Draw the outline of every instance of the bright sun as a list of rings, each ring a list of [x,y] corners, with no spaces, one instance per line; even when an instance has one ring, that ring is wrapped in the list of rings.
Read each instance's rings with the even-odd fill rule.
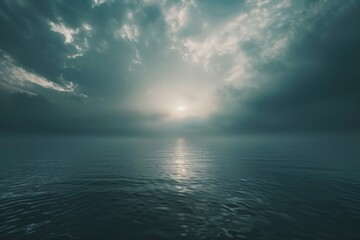
[[[187,106],[183,105],[177,105],[175,111],[176,109],[176,113],[177,117],[181,118],[185,117],[188,109]]]
[[[186,112],[187,108],[187,107],[183,105],[180,105],[176,107],[176,111],[180,113],[182,112]]]

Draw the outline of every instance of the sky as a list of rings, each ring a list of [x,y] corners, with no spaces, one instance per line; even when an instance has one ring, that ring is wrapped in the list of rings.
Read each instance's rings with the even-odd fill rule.
[[[340,133],[359,132],[360,124],[360,2],[355,0],[271,0],[121,0],[1,0],[0,8],[0,133],[152,135],[181,134],[205,135],[210,134],[221,135],[303,133]]]

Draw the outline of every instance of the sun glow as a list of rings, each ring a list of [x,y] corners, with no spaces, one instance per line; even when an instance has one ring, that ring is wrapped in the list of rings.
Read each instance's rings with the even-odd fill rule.
[[[149,79],[155,81],[157,84],[146,85],[140,88],[139,94],[134,94],[126,103],[131,106],[130,108],[143,113],[151,114],[156,113],[163,117],[163,121],[185,121],[190,120],[203,119],[207,117],[217,109],[217,94],[216,90],[201,78],[196,78],[193,76],[188,76],[180,77],[185,72],[180,72],[182,73],[165,75],[161,74],[155,78],[149,77]],[[173,81],[164,81],[167,79],[171,79]]]

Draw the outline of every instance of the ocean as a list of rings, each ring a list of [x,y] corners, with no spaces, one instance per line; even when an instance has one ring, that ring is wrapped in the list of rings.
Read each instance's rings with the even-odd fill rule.
[[[299,240],[360,239],[360,146],[357,141],[342,138],[288,137],[284,136],[268,137],[160,138],[133,138],[77,136],[1,136],[0,141],[0,239],[55,239],[60,240],[73,239],[98,240],[157,239],[224,239]]]

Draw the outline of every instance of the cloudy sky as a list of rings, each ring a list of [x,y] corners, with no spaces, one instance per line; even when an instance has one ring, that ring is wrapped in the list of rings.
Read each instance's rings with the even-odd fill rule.
[[[213,0],[76,0],[1,0],[0,8],[0,133],[44,133],[65,134],[70,133],[144,135],[149,134],[211,134],[352,132],[360,130],[360,2],[355,0]]]

